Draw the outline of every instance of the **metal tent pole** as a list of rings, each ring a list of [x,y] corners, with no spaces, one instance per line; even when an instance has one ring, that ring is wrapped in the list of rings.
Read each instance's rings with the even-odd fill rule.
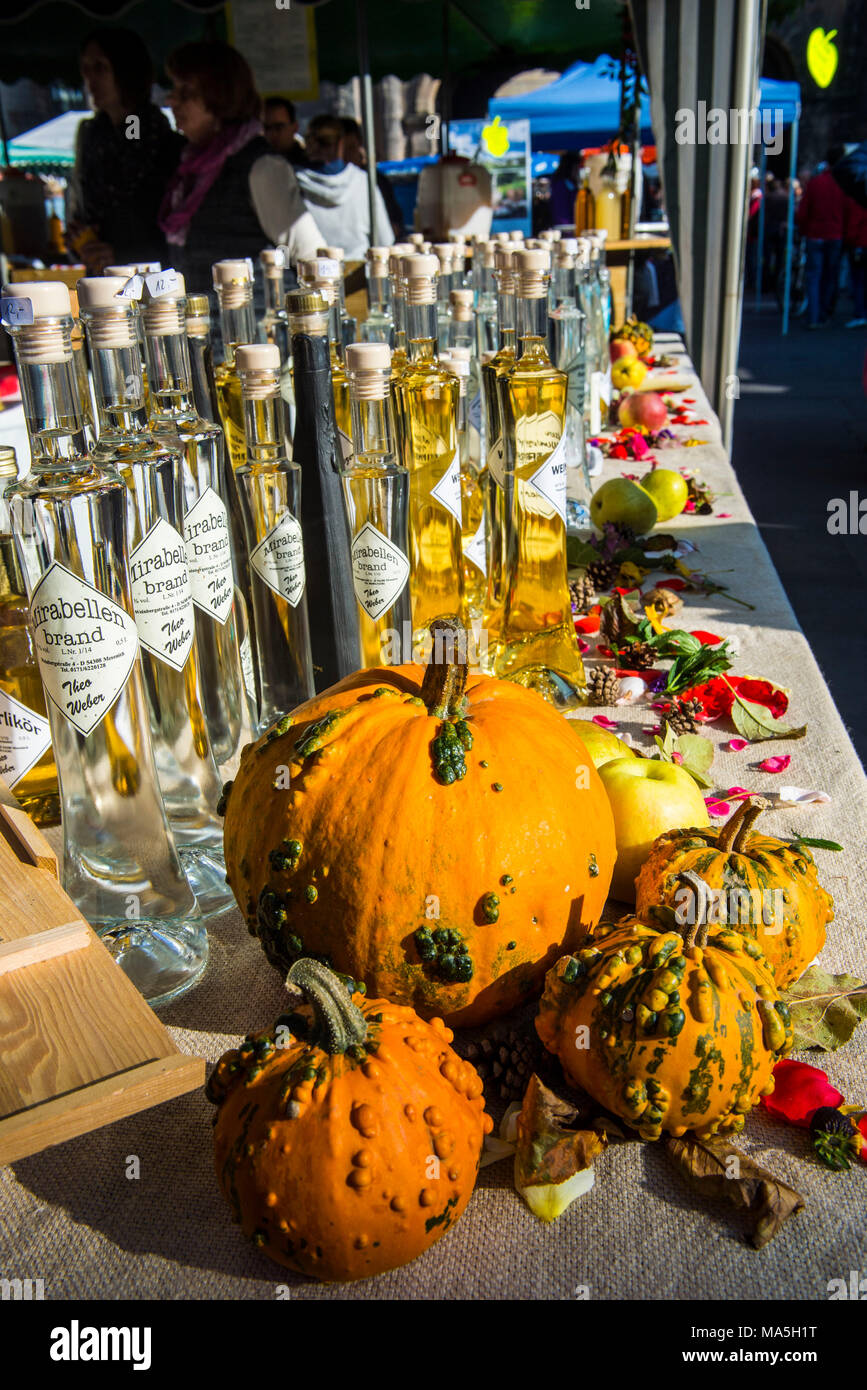
[[[367,9],[366,0],[357,0],[356,6],[357,20],[357,40],[361,86],[362,118],[367,168],[370,229],[370,246],[376,243],[376,196],[377,192],[373,97],[369,58],[367,26]]]
[[[791,270],[793,243],[794,209],[794,185],[797,163],[800,106],[798,105],[791,129],[791,138],[787,219],[782,330],[782,335],[787,335],[789,326],[791,281]]]

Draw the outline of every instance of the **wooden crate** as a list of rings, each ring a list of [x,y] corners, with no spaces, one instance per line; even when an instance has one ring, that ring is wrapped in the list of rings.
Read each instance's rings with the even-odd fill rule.
[[[57,878],[57,860],[49,844],[4,787],[0,793],[0,1163],[9,1163],[203,1085],[205,1060],[181,1054],[153,1012],[62,889]]]

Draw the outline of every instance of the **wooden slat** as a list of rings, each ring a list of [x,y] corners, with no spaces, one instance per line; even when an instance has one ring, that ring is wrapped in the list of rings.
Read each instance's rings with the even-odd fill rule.
[[[89,946],[92,934],[83,920],[64,924],[6,942],[0,941],[0,975],[8,973]]]
[[[23,861],[48,870],[55,878],[59,878],[57,856],[43,834],[24,811],[6,784],[0,778],[0,832]]]
[[[204,1082],[205,1060],[177,1054],[152,1060],[120,1075],[104,1078],[85,1087],[50,1099],[29,1109],[0,1120],[0,1164],[8,1164],[62,1142],[202,1086]]]

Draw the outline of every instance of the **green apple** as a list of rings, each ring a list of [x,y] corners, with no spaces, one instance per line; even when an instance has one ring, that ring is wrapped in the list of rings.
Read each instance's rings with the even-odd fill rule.
[[[584,744],[594,765],[597,769],[605,763],[617,758],[637,758],[635,752],[612,731],[604,728],[588,719],[579,717],[570,719],[570,721]]]
[[[591,520],[600,531],[606,522],[618,523],[629,527],[638,535],[644,535],[651,531],[657,520],[657,509],[654,500],[640,485],[629,479],[620,477],[607,480],[592,495],[590,503]]]
[[[693,778],[677,764],[656,760],[622,757],[604,764],[598,769],[614,815],[617,856],[610,894],[625,903],[635,902],[635,878],[646,859],[657,836],[670,829],[709,826],[709,816],[704,800]]]
[[[807,67],[816,84],[822,88],[828,88],[836,72],[839,55],[833,40],[837,33],[836,29],[826,32],[819,26],[811,32],[808,39],[806,53]]]
[[[675,470],[663,468],[656,468],[642,478],[640,484],[651,496],[656,504],[658,522],[665,522],[682,513],[689,496],[688,484],[683,476]]]

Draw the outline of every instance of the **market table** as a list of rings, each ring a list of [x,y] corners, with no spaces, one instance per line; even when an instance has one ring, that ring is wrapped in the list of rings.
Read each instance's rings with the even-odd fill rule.
[[[511,1159],[484,1168],[467,1211],[452,1232],[403,1269],[349,1286],[321,1286],[290,1274],[244,1242],[216,1186],[212,1161],[211,1106],[201,1093],[193,1093],[0,1170],[0,1275],[44,1280],[46,1299],[271,1299],[288,1294],[293,1299],[788,1299],[825,1300],[829,1281],[867,1273],[867,1165],[856,1162],[847,1174],[820,1167],[804,1133],[754,1112],[738,1144],[806,1198],[806,1205],[761,1252],[746,1245],[741,1219],[727,1203],[694,1197],[657,1143],[613,1143],[597,1162],[595,1186],[550,1227],[535,1219],[512,1188]],[[717,748],[712,774],[716,789],[745,784],[757,792],[775,790],[775,778],[751,767],[772,751],[792,754],[791,768],[779,780],[829,792],[831,802],[766,813],[769,834],[797,832],[842,842],[845,854],[815,851],[822,880],[836,898],[836,915],[820,960],[827,970],[867,975],[867,948],[861,906],[867,892],[867,805],[864,772],[777,577],[721,444],[719,429],[698,382],[685,394],[695,401],[695,416],[709,423],[682,427],[675,432],[705,442],[660,454],[662,464],[697,469],[717,495],[716,516],[683,516],[666,527],[698,544],[701,567],[756,606],[754,613],[722,595],[687,598],[688,626],[736,637],[740,653],[734,671],[765,677],[791,690],[790,725],[808,724],[808,737],[733,753],[723,748],[734,732],[728,724],[704,726]],[[249,1030],[270,1024],[283,1008],[282,984],[236,911],[220,919],[212,929],[210,964],[201,985],[161,1013],[180,1049],[214,1061]],[[839,1052],[802,1055],[824,1069],[849,1101],[867,1104],[867,1025]],[[655,711],[647,705],[606,711],[641,744],[654,745],[638,731],[657,720]],[[677,339],[658,339],[656,349],[673,354],[690,370]],[[606,462],[606,477],[630,467]]]

